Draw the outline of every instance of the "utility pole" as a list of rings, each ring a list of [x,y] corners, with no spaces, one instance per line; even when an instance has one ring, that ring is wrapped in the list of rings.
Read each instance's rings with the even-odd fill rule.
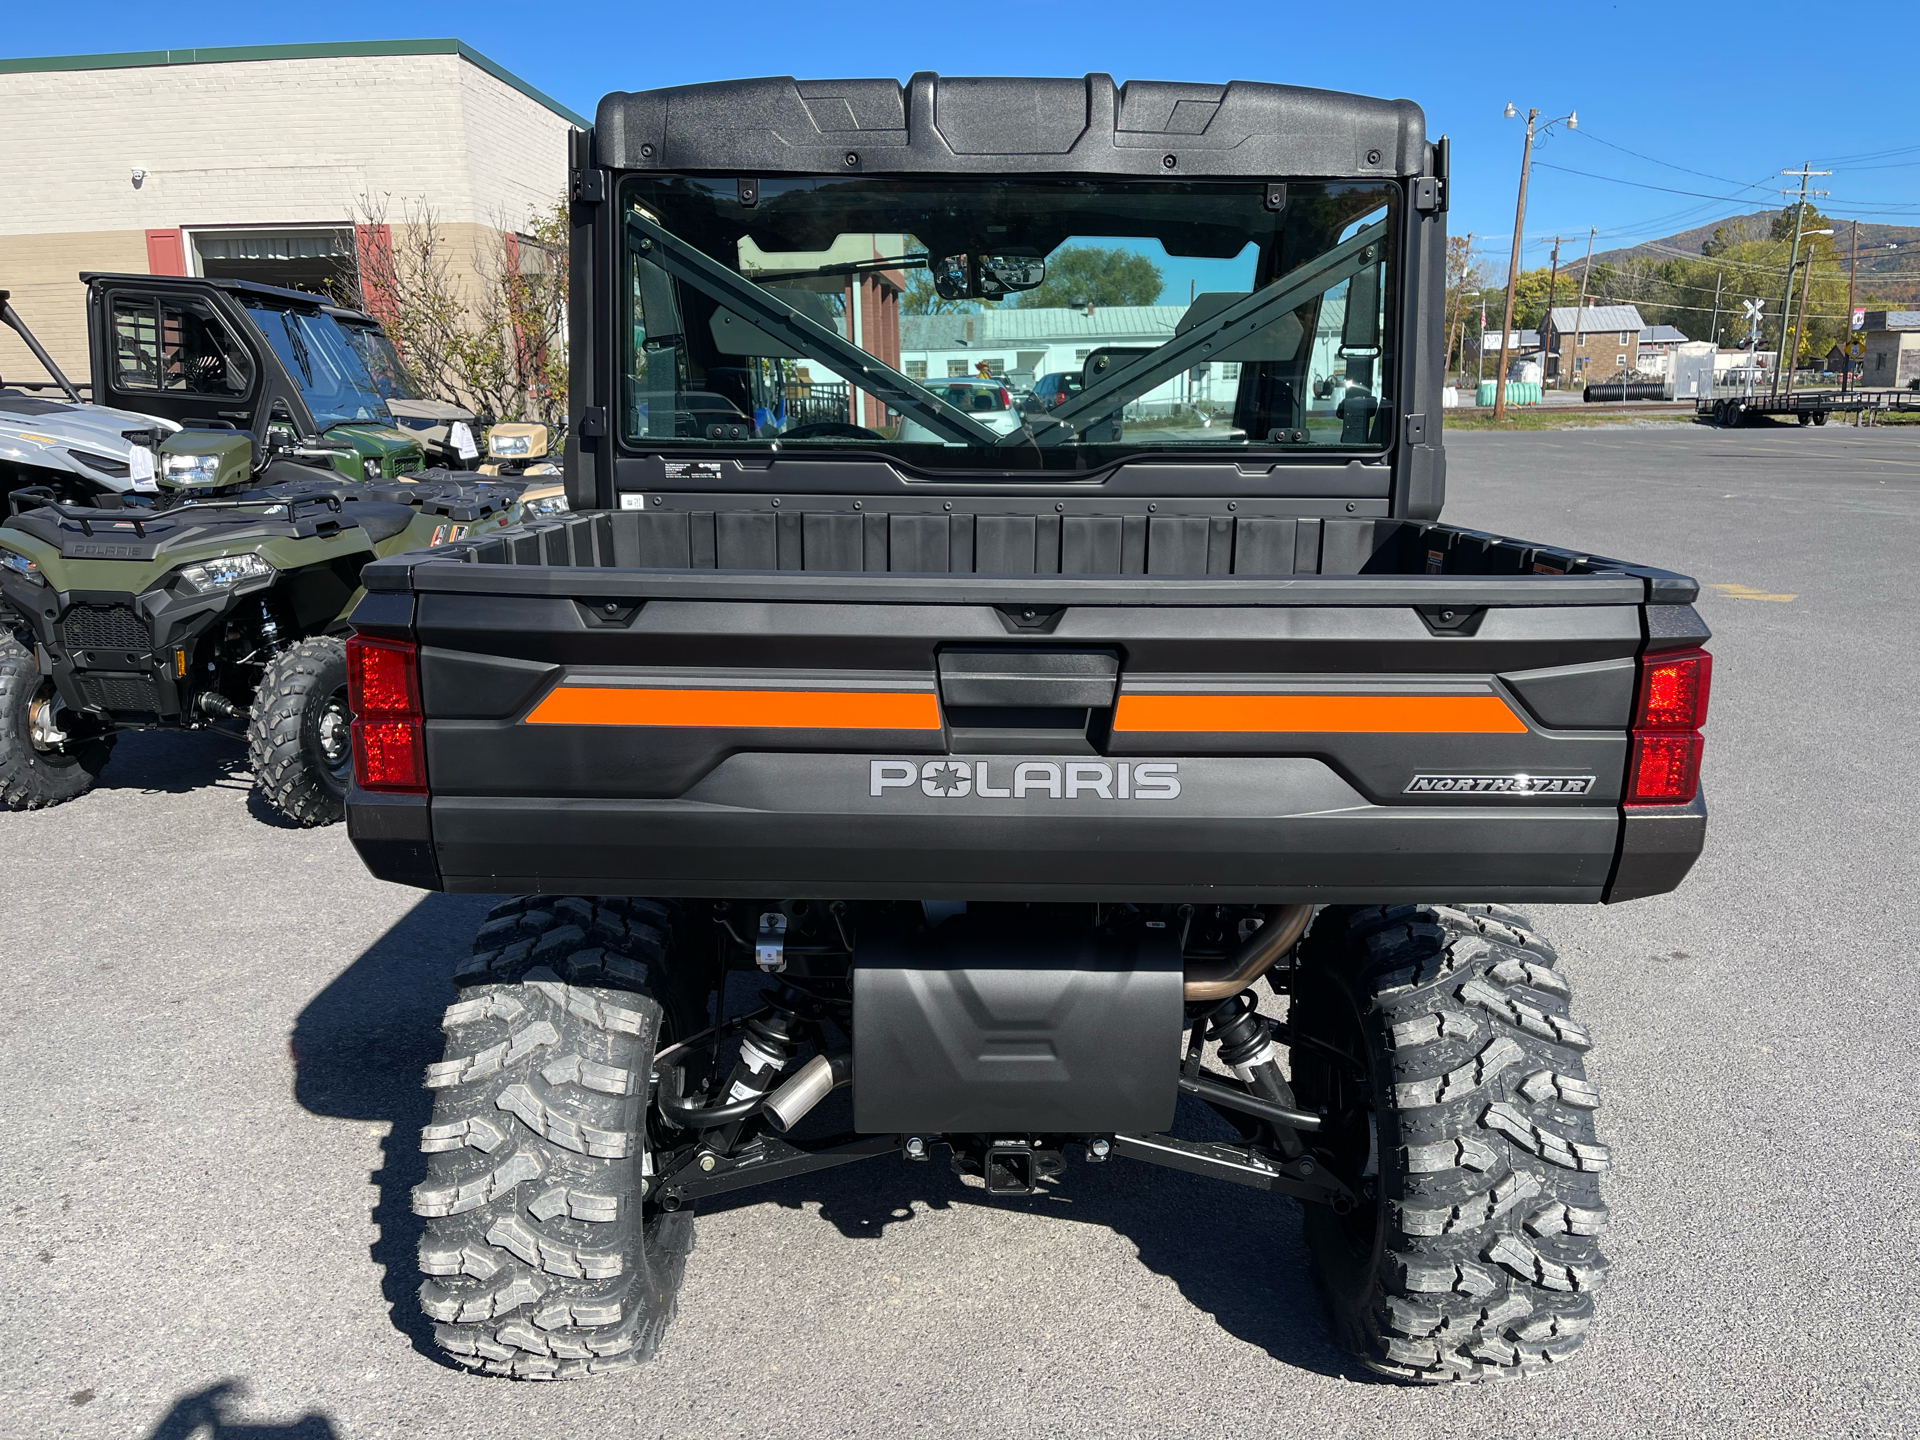
[[[1804,268],[1801,302],[1795,321],[1793,336],[1793,354],[1797,363],[1798,346],[1806,337],[1805,313],[1808,307],[1811,273],[1816,254],[1810,244],[1803,262]],[[1834,229],[1827,228],[1803,232],[1806,237],[1835,235]],[[1786,392],[1789,397],[1792,393],[1793,375],[1791,367],[1787,373]],[[1792,280],[1789,273],[1789,286]]]
[[[1542,342],[1542,378],[1544,383],[1546,377],[1546,362],[1545,341],[1551,326],[1557,279],[1558,256],[1562,238],[1556,234],[1553,241],[1549,289],[1542,325],[1538,333]]]
[[[1787,352],[1788,312],[1791,307],[1793,270],[1797,264],[1804,220],[1809,178],[1815,175],[1831,175],[1831,170],[1813,171],[1808,161],[1799,172],[1779,172],[1784,176],[1798,175],[1800,182],[1798,198],[1795,202],[1795,230],[1782,298],[1782,312],[1779,336],[1780,353],[1777,358],[1770,394],[1778,394],[1781,370],[1790,361]],[[1791,378],[1789,372],[1788,391],[1791,392]],[[1823,191],[1814,191],[1815,195],[1828,193]],[[1782,194],[1792,193],[1784,190]]]
[[[1720,302],[1723,276],[1722,272],[1716,272],[1716,289],[1710,333],[1710,340],[1717,352],[1718,346],[1718,311]]]
[[[1794,352],[1797,359],[1798,344],[1805,338],[1805,314],[1807,309],[1814,255],[1811,246],[1804,263],[1802,293],[1799,309],[1796,319]],[[1792,392],[1792,371],[1788,370],[1786,390],[1789,397]],[[1825,233],[1832,234],[1831,229]]]
[[[1527,113],[1526,130],[1516,208],[1516,216],[1506,292],[1499,371],[1496,377],[1495,420],[1503,418],[1509,346],[1511,336],[1515,287],[1522,248],[1522,238],[1531,152],[1537,134],[1543,138],[1554,126],[1564,123],[1571,129],[1578,129],[1577,111],[1535,128],[1539,110],[1531,109]],[[1505,119],[1517,116],[1516,108],[1509,102],[1503,112]]]
[[[1580,377],[1578,366],[1578,351],[1580,347],[1590,272],[1594,240],[1598,227],[1590,227],[1589,244],[1586,259],[1583,265],[1581,286],[1576,311],[1573,354],[1569,362],[1577,381]]]
[[[1851,347],[1854,342],[1853,315],[1857,274],[1859,221],[1855,219],[1852,223],[1852,257],[1850,269],[1847,310],[1846,343],[1846,368],[1843,374],[1843,395],[1849,391],[1853,360]]]
[[[1516,214],[1506,289],[1499,363],[1496,373],[1494,418],[1496,422],[1503,419],[1507,372],[1515,289],[1522,248],[1522,238],[1530,160],[1539,110],[1528,109],[1516,207]],[[1509,104],[1507,114],[1513,114],[1513,107]]]

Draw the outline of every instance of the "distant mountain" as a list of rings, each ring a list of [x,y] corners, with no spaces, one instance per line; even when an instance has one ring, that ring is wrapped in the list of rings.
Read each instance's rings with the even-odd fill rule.
[[[1862,223],[1859,228],[1859,288],[1862,295],[1871,292],[1897,302],[1920,304],[1920,227]],[[1658,261],[1675,258],[1700,259],[1703,246],[1720,227],[1734,234],[1742,225],[1751,237],[1765,238],[1778,211],[1766,210],[1720,219],[1664,238],[1594,254],[1595,263],[1619,263],[1628,260]],[[1836,222],[1834,243],[1844,263],[1851,257],[1853,240],[1851,222]]]

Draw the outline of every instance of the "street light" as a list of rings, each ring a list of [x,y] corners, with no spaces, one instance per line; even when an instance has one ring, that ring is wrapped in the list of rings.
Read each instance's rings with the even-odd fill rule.
[[[1577,112],[1570,111],[1568,115],[1537,126],[1538,109],[1528,109],[1516,209],[1516,217],[1505,300],[1499,368],[1496,375],[1496,398],[1494,419],[1503,419],[1507,371],[1517,273],[1520,258],[1531,152],[1537,134],[1543,136],[1554,127],[1563,124],[1570,130],[1577,130]],[[1510,101],[1503,110],[1503,118],[1515,118],[1518,112]]]

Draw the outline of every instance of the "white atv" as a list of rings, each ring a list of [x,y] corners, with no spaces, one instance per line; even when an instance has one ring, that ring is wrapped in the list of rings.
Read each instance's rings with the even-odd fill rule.
[[[161,441],[182,427],[173,420],[88,403],[44,349],[0,290],[0,320],[17,334],[51,378],[47,381],[9,384],[0,377],[0,520],[6,516],[5,497],[20,486],[50,486],[63,503],[88,503],[105,494],[155,491],[155,457]],[[56,391],[57,399],[40,392]]]

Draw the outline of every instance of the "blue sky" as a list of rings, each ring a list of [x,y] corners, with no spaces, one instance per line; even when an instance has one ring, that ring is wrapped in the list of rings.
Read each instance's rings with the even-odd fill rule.
[[[1875,27],[1851,36],[1777,0],[1702,8],[1619,0],[1536,8],[1398,3],[1118,3],[872,6],[825,0],[799,5],[743,0],[695,5],[553,0],[546,5],[343,0],[299,6],[217,3],[172,7],[107,2],[82,6],[12,6],[0,45],[11,56],[309,41],[456,36],[588,116],[602,93],[754,74],[903,77],[921,68],[954,75],[1111,73],[1118,79],[1263,80],[1412,98],[1425,107],[1430,134],[1452,136],[1455,180],[1450,231],[1473,234],[1491,267],[1505,271],[1523,126],[1500,115],[1506,102],[1542,110],[1542,120],[1578,110],[1580,131],[1555,134],[1536,150],[1523,261],[1542,265],[1554,232],[1572,237],[1561,258],[1576,256],[1595,225],[1601,250],[1778,203],[1779,172],[1807,162],[1834,170],[1823,205],[1834,216],[1920,226],[1920,67],[1876,56],[1873,36],[1904,7],[1881,7]]]

